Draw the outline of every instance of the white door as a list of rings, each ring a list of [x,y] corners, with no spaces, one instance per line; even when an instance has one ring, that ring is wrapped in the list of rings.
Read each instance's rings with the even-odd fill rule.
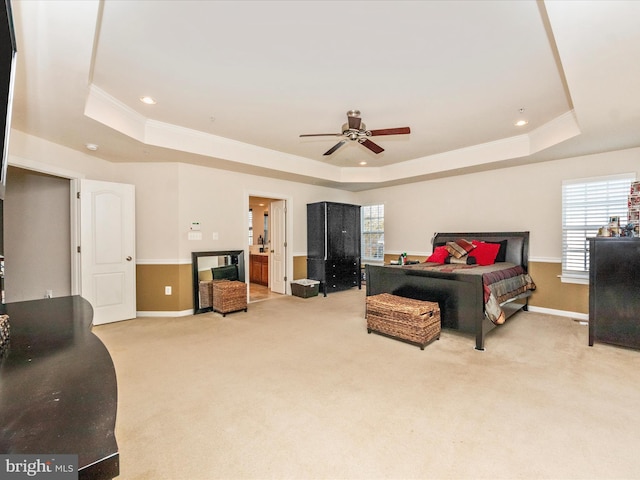
[[[282,200],[271,202],[270,211],[270,273],[270,280],[269,284],[273,292],[284,294],[286,293],[286,202]]]
[[[80,223],[81,295],[93,305],[94,314],[93,321],[94,325],[135,318],[136,314],[135,265],[135,189],[133,185],[104,182],[83,179],[80,183]]]

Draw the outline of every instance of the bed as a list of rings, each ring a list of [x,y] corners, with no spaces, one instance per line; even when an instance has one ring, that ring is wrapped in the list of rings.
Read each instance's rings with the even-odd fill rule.
[[[450,255],[444,264],[429,262],[407,265],[365,265],[367,296],[387,293],[415,299],[438,302],[440,307],[442,327],[475,335],[476,350],[484,350],[486,334],[501,325],[514,314],[528,308],[528,300],[536,286],[528,273],[529,232],[466,232],[462,233],[436,233],[432,241],[435,253],[438,247],[449,249],[462,239],[469,242],[499,245],[495,263],[478,265],[474,259],[468,259],[472,251],[456,260]]]

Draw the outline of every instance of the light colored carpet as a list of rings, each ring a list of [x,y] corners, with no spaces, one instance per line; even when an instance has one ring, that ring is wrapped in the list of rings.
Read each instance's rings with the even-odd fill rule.
[[[183,480],[234,479],[567,479],[640,478],[640,352],[601,344],[587,346],[587,327],[567,318],[522,311],[487,337],[485,352],[474,351],[472,337],[444,329],[441,338],[421,351],[418,347],[366,332],[364,291],[353,290],[313,298],[283,297],[249,305],[249,311],[222,316],[212,313],[176,318],[144,318],[93,328],[112,354],[118,378],[119,401],[116,431],[123,479]]]

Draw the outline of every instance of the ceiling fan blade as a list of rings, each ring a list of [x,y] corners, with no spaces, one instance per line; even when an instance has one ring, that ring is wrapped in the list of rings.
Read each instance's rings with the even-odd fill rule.
[[[333,147],[323,154],[324,155],[330,155],[333,153],[345,143],[345,141],[340,141],[340,142],[333,146]]]
[[[370,130],[371,136],[390,135],[406,134],[410,134],[410,127],[400,127],[398,128],[382,129],[374,130]]]
[[[342,133],[329,133],[325,134],[304,134],[298,135],[301,137],[307,137],[326,136],[342,136]]]
[[[384,149],[375,143],[367,139],[359,139],[358,142],[375,153],[378,154],[384,151]]]
[[[360,117],[350,116],[348,116],[348,125],[350,129],[352,129],[359,130],[361,125],[362,121]]]

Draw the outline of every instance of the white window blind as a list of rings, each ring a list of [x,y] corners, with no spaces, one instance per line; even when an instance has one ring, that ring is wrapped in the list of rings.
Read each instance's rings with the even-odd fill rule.
[[[253,245],[253,214],[252,209],[249,209],[249,214],[248,218],[249,226],[249,234],[248,239],[249,245]]]
[[[363,206],[361,209],[362,227],[362,256],[363,260],[367,260],[380,261],[384,260],[384,204]]]
[[[619,216],[621,226],[626,225],[628,208],[628,198],[631,183],[635,180],[635,174],[624,174],[620,175],[563,181],[562,188],[562,276],[588,277],[589,263],[588,238],[596,236],[599,228],[608,225],[610,216]]]

